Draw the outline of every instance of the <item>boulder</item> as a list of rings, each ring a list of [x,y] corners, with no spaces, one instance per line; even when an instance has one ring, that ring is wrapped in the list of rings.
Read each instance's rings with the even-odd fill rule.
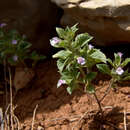
[[[49,40],[52,36],[51,36],[55,29],[55,25],[58,23],[60,16],[60,11],[58,7],[53,3],[49,0],[1,0],[0,3],[0,23],[5,22],[8,24],[7,28],[12,29],[17,29],[21,34],[25,34],[29,40],[33,45],[33,49],[40,51],[45,54],[48,54],[50,49]]]
[[[94,35],[94,39],[97,45],[114,45],[123,43],[130,43],[130,0],[51,0],[54,2],[60,7],[64,9],[64,14],[61,20],[61,24],[65,26],[68,25],[72,26],[73,24],[78,23],[79,23],[81,31],[90,33],[93,37]]]

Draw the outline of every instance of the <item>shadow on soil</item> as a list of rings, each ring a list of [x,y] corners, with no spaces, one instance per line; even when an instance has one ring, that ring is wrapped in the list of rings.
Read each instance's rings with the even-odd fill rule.
[[[104,130],[121,130],[125,129],[120,127],[123,126],[122,123],[123,121],[124,123],[124,113],[120,111],[124,110],[122,109],[124,108],[116,107],[114,108],[108,112],[106,113],[104,113],[104,118],[98,117],[100,116],[95,116],[93,120],[89,123],[89,130],[99,130],[97,129]],[[130,129],[130,126],[127,126],[127,129]],[[129,122],[130,120],[127,119],[127,122]]]

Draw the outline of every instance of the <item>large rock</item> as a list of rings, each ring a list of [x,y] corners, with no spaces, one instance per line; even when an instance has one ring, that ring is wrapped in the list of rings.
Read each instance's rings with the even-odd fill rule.
[[[58,22],[60,14],[59,9],[56,5],[49,0],[1,0],[0,3],[0,24],[1,22],[5,22],[7,23],[9,28],[11,28],[19,30],[21,33],[26,35],[33,44],[33,49],[36,49],[43,52],[44,53],[48,53],[49,47],[50,47],[49,42],[49,40],[51,37],[53,30],[55,30],[55,26]]]
[[[54,2],[60,7],[63,8],[65,12],[63,17],[61,21],[62,25],[71,25],[77,22],[80,24],[80,27],[82,31],[86,31],[88,32],[95,37],[95,40],[98,45],[107,45],[123,43],[130,43],[130,0],[51,0]]]

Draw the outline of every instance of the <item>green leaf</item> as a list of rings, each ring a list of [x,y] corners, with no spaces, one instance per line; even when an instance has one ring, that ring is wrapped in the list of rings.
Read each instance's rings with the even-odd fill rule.
[[[58,44],[54,45],[54,47],[59,48],[66,48],[66,45],[67,47],[69,43],[70,44],[67,40],[61,40]]]
[[[107,60],[110,65],[114,67],[114,64],[113,64],[111,59],[109,57]]]
[[[56,58],[58,58],[65,59],[72,54],[72,52],[63,50],[62,50],[58,52],[51,57]]]
[[[114,55],[115,59],[114,64],[117,68],[121,63],[121,57],[119,55],[115,53]]]
[[[67,92],[71,95],[73,91],[77,89],[79,87],[77,83],[76,85],[76,82],[75,81],[71,82],[69,85],[68,83]]]
[[[65,33],[64,29],[60,28],[57,27],[56,30],[57,33],[60,38],[65,39],[66,35],[66,31]]]
[[[67,92],[71,95],[73,91],[71,87],[67,87]]]
[[[126,58],[121,65],[121,67],[125,67],[130,61],[130,58]]]
[[[125,77],[124,76],[123,80],[130,80],[130,75]]]
[[[78,46],[82,47],[88,43],[93,37],[92,37],[87,33],[82,33],[84,34],[80,34],[76,36],[74,44],[74,47],[78,47]]]
[[[91,94],[94,93],[95,93],[95,89],[93,85],[90,83],[86,86],[86,91]]]
[[[61,59],[58,59],[57,62],[57,66],[60,72],[62,72],[64,68],[65,64],[65,61]]]
[[[100,72],[101,71],[103,73],[110,75],[111,74],[111,70],[110,70],[108,65],[106,64],[98,64],[96,65]]]
[[[90,81],[91,81],[96,77],[97,73],[98,72],[91,72],[87,74],[86,79]]]
[[[75,25],[71,27],[71,31],[75,33],[77,30],[78,32],[77,24],[78,26],[78,23],[76,24]]]
[[[65,80],[67,84],[70,84],[72,82],[73,78],[72,74],[70,72],[66,71],[65,72],[61,72],[61,79]]]
[[[95,52],[94,52],[89,56],[97,62],[97,63],[102,62],[106,63],[107,60],[105,54],[104,56],[104,52],[103,54],[100,50],[95,50]]]
[[[24,50],[28,49],[33,45],[28,42],[22,41],[20,41],[18,45],[17,49],[21,51],[22,50]]]

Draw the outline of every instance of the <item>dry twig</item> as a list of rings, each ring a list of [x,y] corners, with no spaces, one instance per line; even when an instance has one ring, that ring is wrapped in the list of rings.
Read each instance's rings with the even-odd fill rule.
[[[35,129],[34,128],[34,125],[36,113],[37,107],[38,109],[38,104],[37,104],[33,112],[33,117],[31,130]]]
[[[9,66],[8,70],[9,68],[9,72],[10,86],[10,112],[11,120],[11,124],[12,130],[14,130],[13,119],[14,112],[13,109],[13,104],[12,91],[12,81],[11,70]]]
[[[127,130],[126,119],[126,111],[124,109],[124,130]]]

